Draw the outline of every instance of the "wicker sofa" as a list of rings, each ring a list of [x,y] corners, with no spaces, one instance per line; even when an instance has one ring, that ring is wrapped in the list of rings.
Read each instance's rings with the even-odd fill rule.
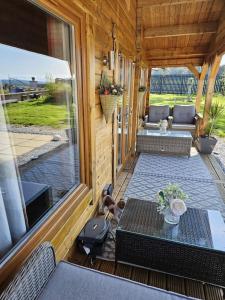
[[[160,289],[137,283],[124,279],[97,271],[75,265],[62,261],[56,265],[54,250],[49,243],[44,243],[35,250],[25,264],[0,297],[1,300],[31,300],[35,299],[48,300],[68,300],[80,299],[84,300],[123,299],[135,300],[154,299],[169,300],[194,299],[166,291]]]
[[[195,137],[197,133],[200,118],[195,109],[195,105],[175,105],[171,110],[168,105],[149,105],[149,112],[148,116],[145,116],[144,127],[146,129],[158,129],[160,120],[168,120],[168,129],[173,130],[187,131],[191,132],[192,136]]]

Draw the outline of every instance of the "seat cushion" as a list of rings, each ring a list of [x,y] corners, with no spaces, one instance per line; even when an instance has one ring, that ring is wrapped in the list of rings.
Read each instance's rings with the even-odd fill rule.
[[[140,284],[124,279],[75,265],[61,261],[38,299],[51,300],[63,300],[61,299],[70,300],[101,300],[105,299],[110,300],[120,299],[127,300],[138,300],[155,299],[168,300],[191,299],[187,297],[155,288]]]
[[[172,126],[172,130],[176,130],[189,131],[195,131],[196,127],[194,124],[177,124],[173,123]]]
[[[149,110],[149,117],[148,122],[154,122],[152,123],[159,122],[161,120],[167,119],[169,116],[169,105],[164,105],[158,106],[154,105],[150,105]]]
[[[146,124],[145,122],[144,128],[147,129],[159,129],[159,123],[155,123],[151,122],[153,123],[148,122]]]
[[[173,121],[174,123],[187,124],[193,124],[194,122],[194,118],[196,113],[195,108],[195,106],[191,105],[175,105],[173,109]]]

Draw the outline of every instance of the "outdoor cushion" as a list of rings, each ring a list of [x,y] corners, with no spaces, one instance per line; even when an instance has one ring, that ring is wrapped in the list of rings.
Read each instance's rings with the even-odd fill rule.
[[[144,124],[144,128],[147,129],[159,129],[159,123],[152,123],[154,122],[150,123],[148,122]]]
[[[152,123],[159,122],[161,120],[167,119],[169,116],[169,105],[163,105],[159,106],[155,105],[150,105],[149,110],[149,117],[148,122],[154,122]]]
[[[192,133],[193,134],[194,134],[196,129],[196,125],[192,124],[181,124],[173,123],[171,129],[174,130],[188,131]]]
[[[173,109],[173,121],[174,123],[189,124],[193,124],[194,122],[194,118],[196,113],[195,108],[195,106],[191,105],[175,105]]]
[[[38,299],[45,300],[63,300],[61,299],[70,300],[78,299],[87,300],[91,299],[94,300],[112,300],[116,299],[120,300],[139,300],[154,299],[169,300],[190,299],[194,299],[155,288],[151,287],[124,279],[118,277],[82,267],[65,262],[60,262],[57,266],[55,271]]]

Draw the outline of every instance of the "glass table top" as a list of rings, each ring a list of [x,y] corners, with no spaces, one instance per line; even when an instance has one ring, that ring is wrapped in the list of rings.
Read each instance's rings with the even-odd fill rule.
[[[176,242],[180,244],[184,244],[212,250],[216,250],[225,252],[225,225],[222,217],[219,211],[198,209],[194,208],[188,208],[186,213],[180,218],[180,222],[176,225],[165,224],[163,215],[157,212],[157,204],[154,202],[130,198],[127,202],[118,226],[117,230],[129,232],[156,238],[163,240]]]
[[[142,129],[144,130],[140,130],[137,134],[139,136],[148,136],[165,137],[171,137],[184,138],[188,138],[192,139],[192,136],[190,132],[186,131],[174,131],[168,130],[165,132],[160,131],[162,130],[154,130]]]

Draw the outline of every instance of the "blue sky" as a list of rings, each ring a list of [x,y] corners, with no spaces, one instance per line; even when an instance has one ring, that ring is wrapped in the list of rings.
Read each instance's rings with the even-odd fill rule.
[[[13,47],[0,44],[0,79],[8,79],[9,77],[24,80],[31,80],[32,75],[39,81],[45,81],[47,77],[51,76],[53,78],[70,78],[71,76],[69,65],[67,61],[62,60],[58,59],[48,56],[28,51]]]
[[[221,65],[225,65],[225,53],[222,58]]]

